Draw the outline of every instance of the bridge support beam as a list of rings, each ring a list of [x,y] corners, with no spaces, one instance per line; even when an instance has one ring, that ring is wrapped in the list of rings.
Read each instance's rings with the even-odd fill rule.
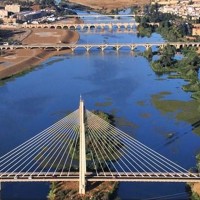
[[[2,183],[0,181],[0,200],[2,200],[1,196],[2,194],[1,195],[2,189],[2,184],[1,186]]]
[[[84,114],[85,110],[84,105],[84,101],[80,98],[79,114],[80,116],[80,138],[79,161],[79,194],[85,195],[85,189],[86,183],[85,179],[86,169],[86,159],[85,142],[85,125]]]

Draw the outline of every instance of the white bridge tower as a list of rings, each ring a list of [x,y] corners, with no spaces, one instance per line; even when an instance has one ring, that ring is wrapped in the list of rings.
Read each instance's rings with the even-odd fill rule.
[[[86,183],[85,179],[86,169],[86,158],[85,141],[85,113],[84,102],[80,96],[79,114],[80,116],[80,138],[79,161],[79,194],[85,194],[85,189]]]

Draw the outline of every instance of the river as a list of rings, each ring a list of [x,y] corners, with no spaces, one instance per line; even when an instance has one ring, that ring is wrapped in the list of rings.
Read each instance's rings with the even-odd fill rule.
[[[189,93],[184,92],[181,88],[186,82],[181,79],[168,79],[167,75],[158,75],[153,72],[148,61],[137,53],[142,49],[136,49],[135,53],[125,49],[117,53],[114,51],[106,51],[103,53],[98,50],[94,50],[89,53],[80,50],[66,55],[52,57],[41,64],[33,70],[22,75],[14,77],[0,83],[0,135],[1,141],[0,152],[0,156],[12,149],[68,114],[78,108],[80,93],[83,97],[87,109],[92,110],[101,110],[115,115],[117,127],[178,164],[187,169],[196,165],[195,156],[200,148],[200,138],[197,131],[192,131],[191,121],[199,121],[199,114],[196,110],[197,103],[192,100]],[[173,199],[188,199],[188,194],[185,189],[185,184],[175,183],[120,183],[118,191],[118,196],[122,199],[149,199],[162,196],[176,194]],[[80,43],[110,42],[152,42],[163,41],[162,37],[158,34],[154,34],[149,38],[138,38],[136,34],[132,31],[129,33],[105,31],[96,33],[89,31],[81,31]],[[46,199],[48,191],[49,184],[40,183],[36,184],[30,183],[18,183],[16,184],[8,183],[2,185],[2,199],[42,199]],[[169,138],[168,133],[173,133],[175,137]]]

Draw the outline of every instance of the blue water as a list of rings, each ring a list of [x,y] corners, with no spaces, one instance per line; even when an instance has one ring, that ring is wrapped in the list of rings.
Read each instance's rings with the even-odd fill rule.
[[[123,126],[118,119],[117,126],[130,135],[187,169],[195,165],[195,155],[199,149],[200,143],[200,137],[193,133],[191,129],[191,124],[177,120],[174,113],[163,114],[152,102],[152,95],[158,94],[163,91],[171,93],[164,98],[173,100],[190,101],[190,93],[186,93],[180,88],[186,81],[179,79],[168,79],[166,75],[158,76],[152,71],[148,62],[144,57],[138,56],[135,52],[123,51],[119,52],[109,51],[102,52],[95,50],[89,53],[82,51],[77,51],[73,54],[69,54],[53,57],[44,62],[36,68],[22,76],[10,79],[0,84],[0,135],[1,141],[0,152],[0,156],[12,149],[68,114],[78,108],[80,93],[83,97],[88,110],[101,110],[115,115],[116,118],[130,123]],[[146,199],[161,196],[180,193],[180,197],[188,198],[188,195],[185,191],[185,184],[174,184],[170,183],[164,184],[158,183],[120,183],[118,194],[121,199]],[[49,185],[41,183],[39,184],[3,184],[2,199],[46,199]],[[130,42],[130,40],[142,42],[147,41],[161,41],[163,40],[159,35],[155,34],[150,38],[139,38],[134,34],[127,35],[119,34],[114,35],[109,32],[104,34],[88,35],[82,32],[80,42],[101,42],[105,40],[108,42]],[[187,130],[187,134],[168,144],[168,139],[161,133],[176,132],[180,134]],[[101,107],[98,103],[105,103],[110,102],[112,103]],[[149,117],[145,118],[141,115],[148,113]],[[137,102],[143,102],[142,106]]]

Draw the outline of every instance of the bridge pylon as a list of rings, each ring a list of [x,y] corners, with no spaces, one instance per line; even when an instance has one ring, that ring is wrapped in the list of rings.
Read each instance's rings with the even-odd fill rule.
[[[80,116],[80,139],[79,156],[79,194],[83,194],[84,196],[85,192],[86,182],[85,178],[86,170],[86,158],[85,141],[85,113],[84,102],[80,96],[79,114]]]

